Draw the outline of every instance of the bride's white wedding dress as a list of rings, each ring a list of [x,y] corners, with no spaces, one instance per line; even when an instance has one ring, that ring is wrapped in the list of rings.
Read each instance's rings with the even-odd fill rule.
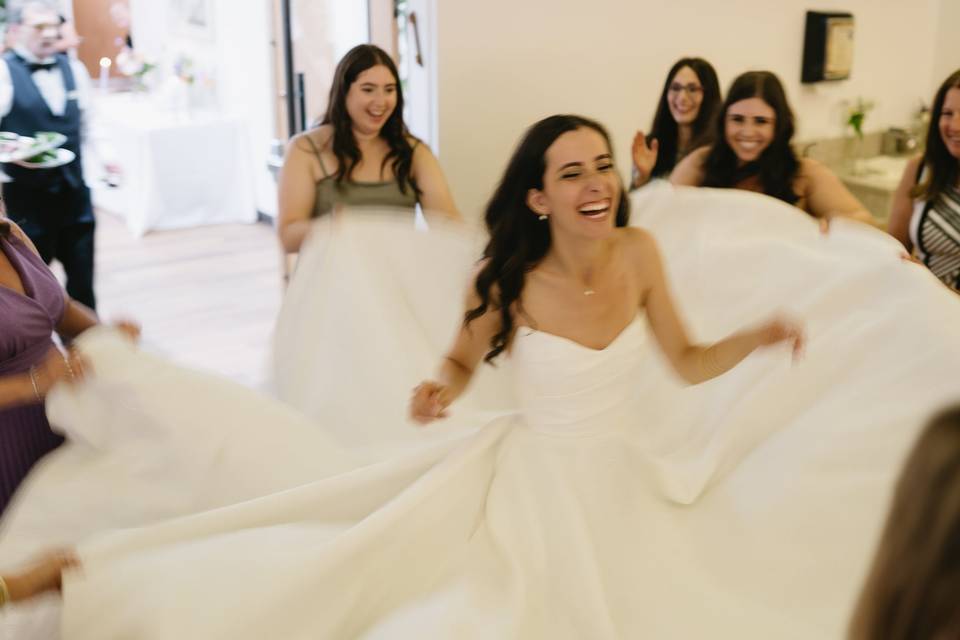
[[[856,498],[832,473],[816,478],[786,456],[773,474],[768,465],[743,465],[693,508],[664,500],[646,443],[644,410],[636,389],[649,339],[639,318],[601,351],[547,333],[520,329],[512,353],[520,411],[444,445],[247,503],[139,531],[116,533],[83,547],[84,577],[66,581],[64,621],[65,639],[156,638],[485,638],[650,638],[721,636],[726,637],[825,637],[824,621],[796,615],[849,597],[831,585],[829,572],[846,569],[850,545],[862,546],[862,531],[845,532],[833,492]],[[824,446],[815,433],[786,433],[794,441],[793,459],[809,456]]]
[[[81,340],[98,373],[82,390],[55,392],[47,409],[72,442],[42,463],[3,522],[0,558],[17,558],[47,544],[79,541],[85,570],[64,583],[64,639],[153,638],[840,638],[865,570],[902,457],[927,415],[955,396],[960,364],[960,302],[922,268],[900,261],[896,242],[880,233],[838,222],[828,238],[794,209],[753,193],[653,188],[636,195],[635,218],[657,236],[681,311],[697,339],[710,341],[781,310],[803,319],[811,339],[805,359],[794,367],[785,348],[755,354],[731,372],[702,386],[684,388],[667,368],[640,317],[601,351],[546,333],[521,329],[511,354],[444,421],[416,430],[403,417],[411,387],[430,373],[456,327],[476,242],[453,229],[418,234],[401,223],[358,216],[320,230],[304,254],[278,327],[279,394],[316,419],[313,423],[269,398],[135,351],[110,334],[94,333]],[[141,528],[101,533],[218,507],[212,511]]]

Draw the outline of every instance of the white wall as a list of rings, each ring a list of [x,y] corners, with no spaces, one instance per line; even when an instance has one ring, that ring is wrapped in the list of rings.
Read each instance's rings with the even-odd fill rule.
[[[222,111],[242,117],[247,124],[250,160],[254,171],[257,206],[260,211],[274,216],[276,211],[276,186],[265,165],[274,134],[275,107],[272,48],[272,3],[268,0],[212,0],[215,27],[212,39],[198,38],[172,30],[168,10],[169,0],[130,0],[133,37],[137,49],[155,59],[168,62],[179,53],[184,53],[212,72],[216,80],[217,103]],[[325,101],[334,63],[352,47],[368,40],[367,0],[295,0],[293,8],[294,42],[309,40],[312,46],[298,47],[297,68],[306,72],[310,83],[307,87],[309,121],[320,113],[316,105]]]
[[[264,0],[212,0],[214,23],[211,39],[177,31],[171,23],[167,2],[155,0],[130,0],[132,35],[136,49],[167,68],[178,55],[188,55],[197,66],[214,76],[216,107],[228,114],[241,117],[247,125],[248,155],[254,175],[257,207],[261,211],[272,213],[276,210],[276,196],[274,183],[265,165],[273,136],[274,110],[271,58],[271,23],[270,4]]]
[[[814,6],[807,0],[678,0],[670,4],[648,0],[527,0],[445,0],[437,3],[439,142],[441,160],[461,209],[469,216],[478,216],[521,132],[537,119],[557,112],[573,112],[595,117],[609,127],[622,170],[629,166],[629,144],[636,128],[648,128],[666,72],[677,58],[688,55],[704,56],[716,66],[724,90],[736,75],[748,69],[770,69],[781,77],[799,119],[799,138],[842,136],[843,102],[862,96],[878,103],[865,124],[868,130],[906,124],[920,100],[929,101],[938,80],[931,80],[937,38],[943,39],[955,65],[960,60],[955,53],[958,0],[819,0]],[[850,81],[804,86],[799,83],[805,10],[850,11],[856,19],[854,65]]]
[[[266,166],[267,158],[274,135],[274,111],[271,39],[271,9],[269,3],[261,1],[216,0],[215,68],[216,72],[219,106],[225,112],[240,116],[247,124],[248,141],[253,169],[257,209],[274,216],[277,207],[275,181]]]

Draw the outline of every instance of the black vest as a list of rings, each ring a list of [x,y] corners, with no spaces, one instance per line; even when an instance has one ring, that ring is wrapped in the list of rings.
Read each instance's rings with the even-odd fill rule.
[[[56,63],[62,74],[67,97],[66,107],[63,116],[54,115],[34,82],[27,62],[13,52],[9,51],[2,56],[8,66],[13,87],[13,102],[9,114],[0,120],[0,130],[13,132],[25,136],[32,136],[39,131],[56,131],[66,136],[67,140],[62,146],[76,154],[76,160],[66,165],[51,169],[27,169],[14,164],[3,164],[3,170],[15,183],[33,187],[57,190],[66,186],[79,189],[83,184],[81,149],[81,115],[76,93],[76,85],[69,58],[63,54],[56,55]]]

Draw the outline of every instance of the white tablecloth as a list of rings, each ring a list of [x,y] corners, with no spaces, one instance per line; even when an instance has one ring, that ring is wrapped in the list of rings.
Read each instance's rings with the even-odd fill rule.
[[[104,156],[111,156],[122,169],[120,186],[112,188],[96,177],[97,171],[89,171],[94,203],[98,208],[122,216],[133,234],[140,236],[150,230],[181,228],[214,224],[255,222],[257,218],[253,181],[251,152],[244,121],[239,118],[214,112],[171,111],[157,108],[147,95],[108,94],[97,97],[94,132]]]

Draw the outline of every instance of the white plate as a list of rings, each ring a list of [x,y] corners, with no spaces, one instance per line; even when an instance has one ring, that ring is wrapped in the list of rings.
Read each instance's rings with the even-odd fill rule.
[[[53,168],[65,165],[75,160],[76,156],[73,152],[67,149],[57,148],[55,151],[57,157],[43,162],[35,163],[31,163],[24,160],[14,160],[13,163],[26,168],[33,169],[46,169]]]
[[[8,132],[0,132],[0,163],[18,162],[62,146],[67,140],[66,136],[59,133],[42,142],[33,137],[23,136]]]

